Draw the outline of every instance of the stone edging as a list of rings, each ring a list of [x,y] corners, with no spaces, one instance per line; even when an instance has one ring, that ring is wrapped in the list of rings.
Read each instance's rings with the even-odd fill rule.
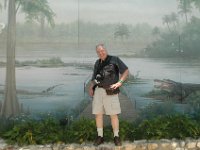
[[[0,150],[197,150],[199,149],[200,150],[200,139],[196,140],[193,139],[179,140],[174,139],[172,140],[163,139],[159,140],[152,140],[146,141],[148,140],[142,140],[131,142],[129,142],[125,141],[121,147],[117,147],[112,143],[106,143],[101,145],[97,147],[93,146],[92,143],[76,144],[59,144],[39,145],[32,145],[24,146],[20,147],[16,145],[8,145],[3,141],[5,140],[0,139]]]

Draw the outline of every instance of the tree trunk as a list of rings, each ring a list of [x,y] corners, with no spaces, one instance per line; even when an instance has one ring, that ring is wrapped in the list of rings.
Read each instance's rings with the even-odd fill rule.
[[[187,23],[188,23],[187,13],[185,13],[186,24]]]
[[[15,0],[9,0],[8,11],[8,20],[7,39],[7,55],[6,74],[5,93],[5,97],[2,108],[1,115],[2,116],[7,118],[8,117],[15,116],[19,114],[20,113],[19,104],[17,99],[16,90],[15,68],[15,54],[16,36],[16,21],[15,4]]]
[[[45,36],[45,18],[42,14],[41,16],[40,21],[40,27],[41,25],[40,32],[40,36],[43,37]]]
[[[171,31],[171,30],[169,26],[169,23],[167,23],[167,26],[170,33]]]

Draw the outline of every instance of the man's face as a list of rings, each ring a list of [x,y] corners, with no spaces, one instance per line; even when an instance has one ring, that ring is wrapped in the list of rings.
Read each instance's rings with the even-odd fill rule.
[[[105,60],[107,56],[107,52],[105,48],[101,46],[97,47],[96,51],[98,56],[101,60]]]

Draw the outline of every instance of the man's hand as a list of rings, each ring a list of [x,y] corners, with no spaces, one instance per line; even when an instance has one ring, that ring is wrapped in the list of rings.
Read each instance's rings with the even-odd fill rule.
[[[116,83],[110,86],[111,89],[117,89],[117,88],[122,86],[122,84],[126,79],[128,77],[129,71],[127,68],[121,76],[120,80]]]
[[[110,88],[113,89],[117,89],[117,88],[122,86],[122,83],[118,82],[116,83],[111,85]]]

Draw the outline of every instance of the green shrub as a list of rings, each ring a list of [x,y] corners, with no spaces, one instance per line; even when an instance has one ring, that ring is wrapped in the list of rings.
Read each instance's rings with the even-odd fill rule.
[[[0,118],[0,137],[2,137],[3,133],[5,133],[7,131],[12,130],[13,126],[14,128],[14,124],[13,120],[2,118]]]
[[[67,143],[81,143],[89,141],[94,141],[97,135],[95,120],[85,119],[87,118],[81,118],[75,121],[70,124],[65,126],[65,128],[59,124],[59,120],[51,117],[40,120],[31,120],[29,119],[17,124],[12,124],[14,128],[7,128],[7,130],[2,133],[2,137],[10,143],[18,143],[19,145],[32,144],[37,144],[60,143],[60,142]],[[199,123],[185,115],[169,115],[167,116],[158,116],[152,119],[144,120],[138,124],[133,123],[125,121],[120,121],[120,136],[123,141],[126,140],[130,141],[144,139],[170,139],[174,138],[181,139],[185,139],[186,137],[197,138],[200,136],[200,127]],[[105,141],[113,141],[113,136],[112,127],[107,125],[104,129],[104,135]]]
[[[134,124],[126,121],[120,121],[120,131],[119,132],[121,140],[126,140],[133,141],[135,139],[136,127]]]
[[[82,118],[72,123],[70,127],[68,128],[67,129],[65,133],[66,133],[66,142],[71,142],[82,143],[86,141],[93,141],[96,137],[96,127],[95,122],[94,120],[90,120],[85,118]]]
[[[30,144],[39,144],[54,143],[59,142],[61,135],[62,128],[61,130],[61,128],[55,120],[51,118],[47,118],[47,119],[41,121],[33,120],[22,123],[14,126],[12,130],[7,131],[3,136],[9,143],[18,143],[19,145]]]
[[[179,139],[183,139],[187,137],[198,138],[196,137],[200,136],[200,128],[198,123],[192,120],[186,116],[176,115],[172,116],[166,116],[158,117],[154,119],[150,120],[145,120],[140,124],[139,125],[136,132],[136,139],[160,139],[165,138],[170,139],[175,138]]]

